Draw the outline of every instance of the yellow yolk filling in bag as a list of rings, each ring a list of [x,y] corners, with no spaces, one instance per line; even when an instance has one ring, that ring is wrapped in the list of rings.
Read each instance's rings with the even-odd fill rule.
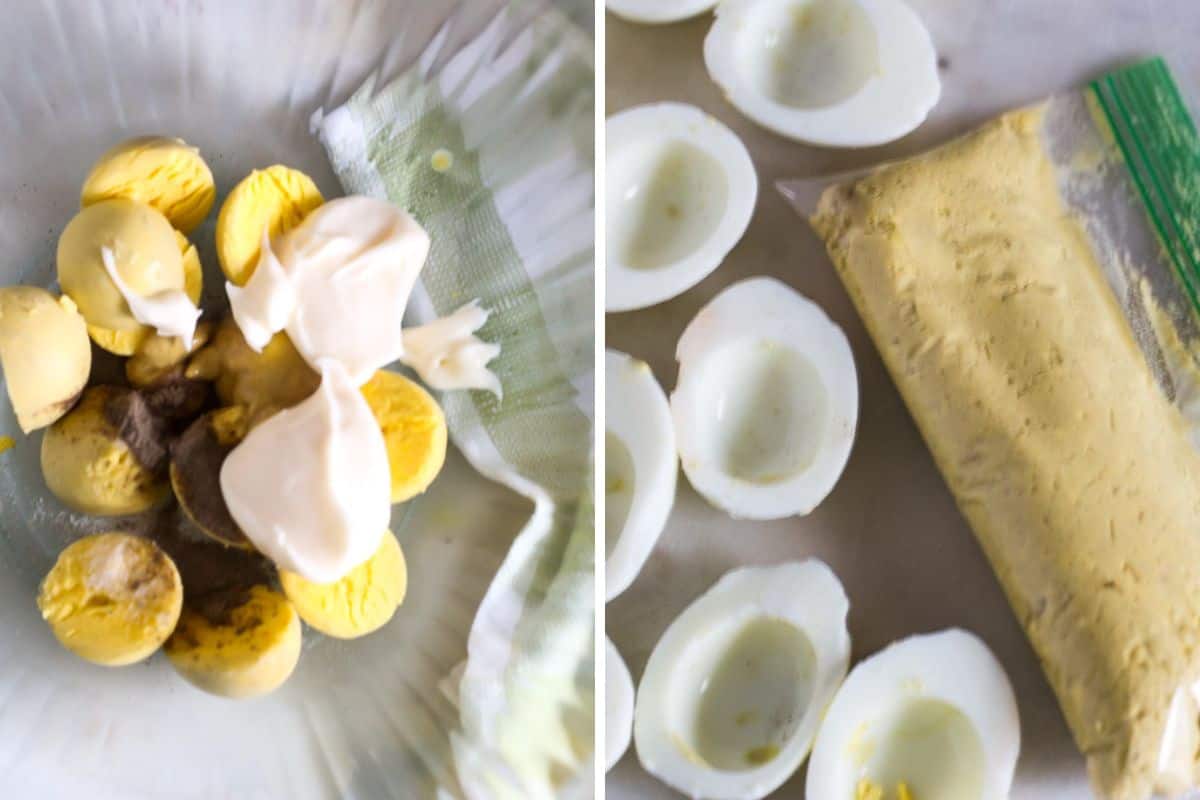
[[[1012,112],[960,140],[920,157],[884,168],[858,182],[828,189],[812,221],[960,506],[985,551],[1047,673],[1099,794],[1119,800],[1146,799],[1158,781],[1158,760],[1172,704],[1200,679],[1200,461],[1189,442],[1184,420],[1158,387],[1082,228],[1065,205],[1041,133],[1041,108]]]

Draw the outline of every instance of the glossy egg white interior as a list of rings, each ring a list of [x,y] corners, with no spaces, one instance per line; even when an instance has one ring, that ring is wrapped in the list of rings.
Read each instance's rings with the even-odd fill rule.
[[[653,305],[682,293],[716,269],[747,229],[757,195],[757,177],[746,148],[731,130],[696,107],[675,103],[660,103],[629,108],[611,117],[606,124],[607,311],[626,311]]]
[[[744,80],[781,105],[799,108],[820,108],[834,105],[857,93],[879,69],[878,35],[866,11],[854,0],[811,0],[807,2],[769,0],[761,3],[761,11],[750,16],[734,39],[735,57]]]
[[[633,500],[637,477],[636,466],[628,448],[620,437],[611,431],[606,431],[605,440],[605,491],[606,495],[605,518],[605,534],[606,556],[611,556],[617,545],[625,526]]]
[[[883,791],[885,797],[893,797],[902,784],[919,800],[1005,800],[1009,795],[1020,743],[1019,723],[1013,690],[1000,664],[978,638],[958,629],[910,637],[877,653],[856,666],[838,692],[819,731],[809,768],[807,796],[843,800],[855,800],[864,782]]]
[[[661,24],[681,21],[705,12],[717,5],[718,0],[606,0],[605,5],[607,10],[628,21],[643,24]]]
[[[672,682],[669,720],[679,733],[681,747],[717,769],[733,771],[749,770],[771,761],[794,734],[805,712],[812,704],[816,658],[811,641],[790,622],[765,616],[732,623],[712,634],[684,668],[677,671]]]
[[[701,429],[701,449],[724,473],[752,484],[772,484],[795,476],[811,467],[821,443],[827,438],[830,421],[829,396],[818,370],[804,352],[770,340],[746,338],[719,349],[700,364],[699,383],[710,388],[700,399],[699,412],[716,423]]]
[[[981,734],[959,709],[943,701],[912,698],[901,701],[874,723],[875,743],[870,752],[865,754],[862,767],[865,774],[882,787],[896,787],[902,782],[924,800],[965,800],[982,797],[985,774],[985,761]]]
[[[631,740],[632,734],[634,699],[634,688],[628,668],[612,641],[606,638],[605,665],[605,734],[604,755],[606,771],[616,765],[627,750]]]
[[[728,287],[697,314],[682,336],[676,350],[681,372],[670,402],[683,468],[693,486],[713,504],[736,517],[766,520],[811,512],[834,487],[847,461],[857,423],[858,391],[853,356],[843,332],[814,304],[778,280],[757,277]]]
[[[676,619],[653,650],[637,693],[634,732],[639,758],[647,770],[686,795],[719,798],[755,798],[764,796],[791,776],[808,753],[818,722],[847,668],[850,643],[845,624],[848,603],[838,580],[823,563],[810,561],[731,571]]]
[[[858,147],[882,144],[907,134],[924,120],[941,95],[934,45],[920,17],[902,0],[725,0],[717,8],[715,21],[704,43],[704,60],[710,76],[737,109],[755,122],[786,137],[825,146]]]
[[[727,174],[714,155],[687,141],[674,139],[633,143],[623,149],[606,165],[609,197],[607,224],[610,228],[609,240],[621,262],[634,269],[655,270],[692,256],[703,247],[715,229],[726,209],[729,190]]]
[[[675,435],[667,399],[648,364],[621,352],[610,350],[606,352],[605,521],[606,569],[606,600],[611,600],[627,588],[637,576],[662,532],[674,503],[678,466]]]

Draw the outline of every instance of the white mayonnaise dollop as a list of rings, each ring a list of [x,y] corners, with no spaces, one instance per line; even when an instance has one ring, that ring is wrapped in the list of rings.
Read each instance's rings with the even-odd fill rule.
[[[421,326],[404,330],[403,361],[418,373],[427,384],[441,390],[468,389],[486,389],[499,397],[502,393],[500,380],[485,366],[500,353],[501,346],[481,341],[472,334],[486,322],[488,314],[476,301],[460,308],[452,314]]]
[[[186,349],[191,350],[197,322],[202,312],[182,290],[166,290],[145,296],[136,293],[121,277],[117,269],[113,251],[108,247],[101,247],[101,258],[107,273],[126,302],[132,315],[139,323],[154,328],[161,337],[180,337]]]
[[[429,385],[439,389],[484,388],[499,391],[499,382],[483,365],[499,352],[472,335],[488,318],[481,309],[468,307],[455,316],[404,332],[400,322],[430,248],[429,236],[411,216],[388,202],[364,196],[351,196],[328,202],[311,213],[302,224],[272,243],[265,235],[262,254],[253,275],[244,287],[227,284],[233,315],[250,346],[260,350],[275,332],[285,330],[301,355],[315,368],[327,358],[341,362],[354,384],[364,384],[375,371],[399,359],[413,367]]]
[[[220,486],[231,515],[257,549],[281,567],[318,583],[332,583],[373,555],[390,522],[390,475],[386,446],[376,419],[357,385],[338,361],[327,360],[318,365],[323,379],[317,392],[297,406],[277,413],[250,431],[246,438],[227,456],[220,471]]]

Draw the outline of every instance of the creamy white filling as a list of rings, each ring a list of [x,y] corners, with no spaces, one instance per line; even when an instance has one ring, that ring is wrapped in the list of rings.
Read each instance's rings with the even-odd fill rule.
[[[369,405],[342,365],[333,360],[321,363],[322,382],[318,391],[302,403],[273,416],[253,429],[227,457],[220,472],[220,487],[232,516],[257,549],[280,566],[318,583],[334,582],[373,555],[390,522],[390,475],[385,442]]]
[[[121,277],[116,267],[115,257],[110,247],[100,247],[101,258],[107,273],[126,302],[132,315],[139,323],[154,328],[161,337],[180,337],[186,349],[191,350],[197,322],[202,312],[181,289],[164,290],[145,296],[136,293]]]
[[[487,312],[472,303],[449,317],[404,332],[401,319],[430,247],[429,237],[411,216],[389,203],[359,195],[332,201],[315,210],[302,224],[273,243],[266,236],[258,265],[244,288],[226,284],[233,314],[249,345],[259,350],[279,331],[285,329],[298,351],[312,367],[329,358],[343,364],[353,382],[364,384],[375,371],[398,359],[413,366],[432,387],[443,389],[476,388],[500,392],[499,380],[485,367],[499,352],[499,347],[482,342],[472,335],[487,319]]]
[[[290,320],[297,303],[296,293],[272,248],[268,229],[264,228],[260,256],[251,280],[243,288],[227,282],[227,291],[233,316],[248,345],[257,352],[261,352],[275,333],[285,328]]]
[[[501,397],[502,389],[499,378],[485,366],[500,354],[500,346],[484,342],[473,335],[487,320],[488,314],[476,301],[462,307],[452,314],[427,324],[404,330],[402,361],[416,371],[425,383],[439,390],[472,389],[485,389]]]
[[[500,347],[474,337],[489,315],[474,302],[447,317],[404,331],[400,322],[430,247],[428,235],[409,215],[388,203],[366,197],[347,197],[322,205],[299,226],[273,242],[264,231],[261,254],[253,275],[243,288],[227,284],[232,313],[248,344],[259,352],[277,332],[285,330],[298,351],[323,376],[319,391],[301,404],[267,419],[228,455],[220,474],[221,489],[232,516],[256,547],[280,566],[319,583],[334,582],[374,553],[390,519],[390,475],[384,438],[359,388],[377,370],[398,359],[414,368],[426,383],[438,389],[487,389],[500,396],[501,382],[485,365],[499,354]]]

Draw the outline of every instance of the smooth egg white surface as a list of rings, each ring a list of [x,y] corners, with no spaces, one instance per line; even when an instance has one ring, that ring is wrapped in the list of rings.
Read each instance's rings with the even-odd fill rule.
[[[916,800],[1005,800],[1009,796],[1020,746],[1019,720],[1013,689],[1001,665],[983,642],[966,631],[952,629],[932,634],[914,636],[895,643],[857,665],[837,693],[819,731],[810,762],[806,788],[807,797],[828,800],[855,800],[868,788],[879,788],[885,798],[896,797],[902,783]]]
[[[922,123],[941,95],[934,45],[922,21],[903,0],[725,0],[717,8],[716,19],[704,43],[704,59],[710,76],[724,91],[730,102],[751,120],[788,138],[825,146],[862,147],[885,143],[902,137]]]
[[[634,719],[634,739],[643,768],[686,796],[722,800],[752,800],[763,797],[789,779],[809,752],[819,721],[845,675],[851,651],[846,623],[849,604],[839,580],[825,564],[811,560],[768,567],[749,567],[732,570],[692,604],[670,626],[654,648],[637,691]]]
[[[710,10],[717,5],[718,0],[606,0],[606,9],[627,21],[644,24],[662,24],[680,21],[693,17]]]
[[[753,278],[729,286],[700,311],[679,338],[676,355],[680,365],[678,383],[670,401],[680,459],[690,483],[711,503],[738,518],[773,519],[810,513],[832,490],[847,463],[857,424],[858,386],[852,352],[844,333],[812,302],[774,278]]]
[[[606,601],[612,600],[631,584],[648,558],[665,526],[674,502],[678,467],[675,436],[667,399],[647,363],[617,351],[607,350],[605,363],[606,455],[606,500],[605,519],[606,571],[605,581]]]
[[[605,683],[605,693],[606,713],[605,722],[606,730],[604,755],[606,772],[616,765],[627,750],[631,741],[632,733],[634,698],[634,690],[631,676],[625,663],[619,652],[610,640],[606,638]]]
[[[746,231],[755,205],[759,183],[746,147],[731,130],[696,107],[677,103],[661,103],[634,107],[610,117],[606,124],[606,244],[606,309],[611,312],[627,311],[651,306],[679,295],[715,270]]]

